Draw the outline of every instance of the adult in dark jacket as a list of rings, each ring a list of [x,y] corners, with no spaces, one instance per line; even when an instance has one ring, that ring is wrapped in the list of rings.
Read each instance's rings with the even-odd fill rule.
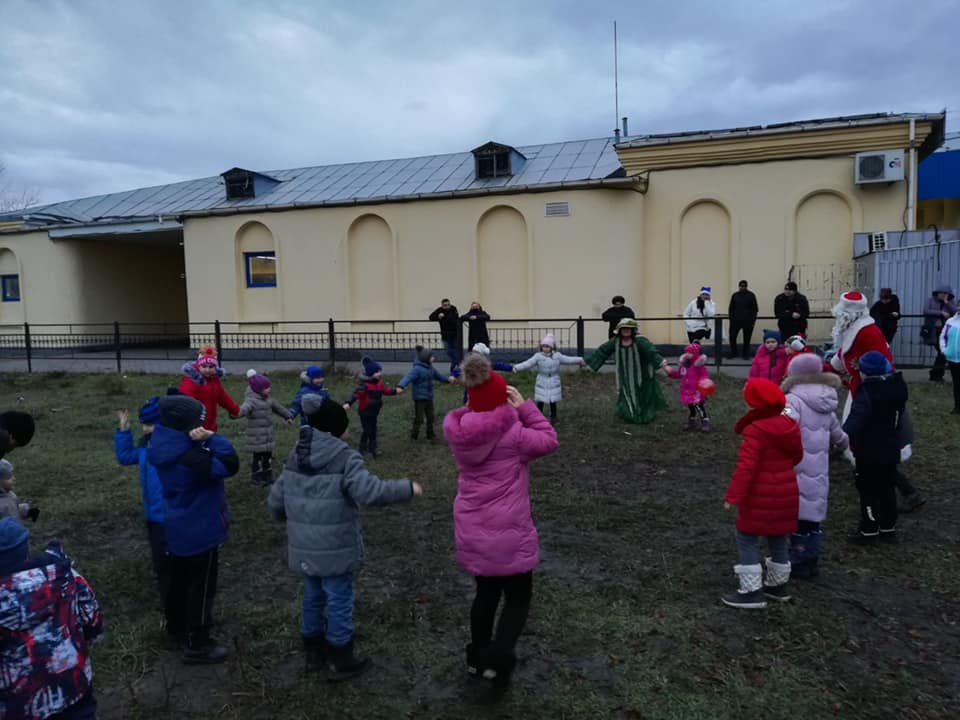
[[[211,608],[217,585],[218,549],[227,539],[229,519],[224,483],[224,479],[235,475],[240,467],[237,453],[227,440],[203,427],[205,409],[199,401],[185,396],[173,396],[160,399],[160,414],[146,458],[156,468],[164,492],[166,537],[172,570],[172,579],[166,611],[168,633],[175,637],[187,636],[182,659],[187,664],[217,663],[226,660],[227,650],[210,638]]]
[[[933,366],[930,371],[929,378],[931,382],[942,382],[944,378],[946,365],[946,356],[940,351],[939,339],[945,322],[956,313],[955,296],[951,286],[943,284],[936,287],[924,310],[924,325],[921,333],[924,343],[934,348],[937,354]]]
[[[469,311],[460,318],[461,323],[466,321],[469,327],[468,336],[468,347],[472,347],[479,343],[490,346],[490,339],[487,327],[487,323],[490,319],[490,315],[484,311],[481,305],[478,301],[474,301],[471,305]]]
[[[731,297],[728,310],[730,322],[729,336],[730,340],[730,359],[740,356],[745,360],[750,360],[751,339],[759,311],[757,299],[754,293],[748,289],[748,284],[747,280],[740,280],[738,290]],[[743,337],[742,356],[738,350],[737,338],[742,331]]]
[[[612,298],[612,306],[602,313],[601,319],[609,324],[609,329],[608,338],[612,338],[617,334],[616,329],[619,322],[623,319],[635,319],[635,314],[632,308],[625,305],[625,297],[618,295]]]
[[[858,530],[850,539],[859,544],[868,544],[879,540],[896,542],[897,502],[895,485],[897,468],[901,458],[900,441],[900,425],[908,397],[907,387],[900,372],[893,372],[889,360],[880,352],[872,351],[860,357],[859,366],[862,381],[855,394],[851,411],[844,425],[856,460],[856,484],[860,496],[861,518]]]
[[[445,297],[440,306],[430,314],[429,320],[438,322],[442,341],[446,352],[450,360],[450,372],[462,362],[462,346],[460,330],[461,329],[460,316],[457,308]]]
[[[878,325],[888,343],[892,342],[897,332],[901,309],[899,299],[890,288],[881,288],[878,301],[874,303],[870,310],[870,314]]]
[[[18,447],[22,447],[29,444],[35,432],[35,425],[34,420],[30,414],[20,411],[7,411],[0,414],[0,460],[8,452]]]
[[[798,334],[805,337],[810,313],[809,304],[807,298],[798,292],[797,283],[790,281],[785,284],[784,291],[775,298],[774,311],[782,338],[788,338]]]

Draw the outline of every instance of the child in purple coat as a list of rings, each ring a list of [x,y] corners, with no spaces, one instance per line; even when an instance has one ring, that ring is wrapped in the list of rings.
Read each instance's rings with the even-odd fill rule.
[[[692,343],[685,347],[684,353],[680,356],[678,367],[669,371],[670,377],[681,380],[679,393],[680,403],[687,406],[689,413],[686,431],[694,431],[697,427],[696,423],[698,416],[701,423],[700,428],[702,432],[707,433],[711,432],[711,426],[705,405],[706,400],[700,390],[700,383],[705,380],[709,380],[709,372],[706,367],[707,359],[699,344]]]
[[[532,593],[532,572],[539,560],[538,535],[531,516],[528,462],[556,451],[558,444],[556,432],[540,411],[491,368],[489,360],[480,353],[473,353],[462,363],[464,381],[468,388],[469,405],[449,412],[442,427],[459,469],[458,492],[454,505],[456,561],[476,579],[476,594],[471,611],[471,642],[466,649],[468,672],[492,680],[501,688],[507,685],[516,663],[514,648],[528,616]],[[494,634],[494,621],[502,594],[506,601]]]

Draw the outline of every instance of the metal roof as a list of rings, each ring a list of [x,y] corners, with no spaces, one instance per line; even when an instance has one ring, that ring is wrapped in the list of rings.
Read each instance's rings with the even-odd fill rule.
[[[474,156],[471,152],[259,172],[278,181],[276,186],[251,198],[226,200],[223,179],[217,176],[37,206],[6,216],[25,220],[19,231],[62,225],[82,225],[129,222],[161,216],[174,217],[347,204],[376,201],[386,202],[435,197],[482,194],[564,186],[622,176],[623,172],[611,138],[605,138],[518,147],[514,148],[526,159],[515,175],[490,179],[476,179]]]

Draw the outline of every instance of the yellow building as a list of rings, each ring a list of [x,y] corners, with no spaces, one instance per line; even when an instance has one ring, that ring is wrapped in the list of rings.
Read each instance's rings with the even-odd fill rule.
[[[33,208],[0,224],[0,264],[5,302],[0,303],[0,325],[11,331],[25,323],[202,322],[245,323],[243,331],[271,331],[278,322],[299,322],[286,330],[315,330],[329,317],[354,321],[422,320],[446,296],[464,309],[476,297],[496,319],[598,317],[614,294],[623,294],[641,317],[676,317],[702,285],[711,285],[721,311],[740,278],[749,280],[767,314],[787,278],[797,279],[818,310],[845,284],[853,284],[852,235],[856,232],[903,228],[915,212],[914,167],[943,141],[944,114],[862,116],[711,132],[583,141],[516,148],[494,142],[460,154],[260,173],[236,168],[216,177]],[[902,152],[904,181],[857,183],[855,155],[871,151]],[[656,342],[684,337],[680,323],[649,321],[644,329]],[[599,323],[588,325],[587,346],[595,345],[606,333]],[[393,323],[363,325],[390,331]]]

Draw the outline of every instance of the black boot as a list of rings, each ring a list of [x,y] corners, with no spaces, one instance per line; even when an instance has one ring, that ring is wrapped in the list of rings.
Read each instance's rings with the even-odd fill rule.
[[[305,656],[305,671],[308,673],[314,673],[322,671],[326,666],[328,651],[328,647],[324,635],[313,637],[302,636]]]
[[[370,667],[370,661],[368,657],[354,655],[354,643],[352,639],[345,646],[328,645],[327,678],[328,682],[337,682],[347,680],[359,676]]]
[[[470,677],[475,678],[479,678],[487,668],[486,657],[486,648],[482,648],[476,647],[472,642],[465,647],[466,656],[467,672]]]
[[[513,672],[516,666],[516,655],[512,652],[495,651],[490,653],[487,667],[483,672],[483,678],[491,681],[495,688],[505,688],[509,686]]]
[[[227,657],[227,649],[210,638],[208,629],[202,629],[189,634],[187,642],[183,647],[182,662],[189,665],[198,664],[214,664],[223,663]]]

